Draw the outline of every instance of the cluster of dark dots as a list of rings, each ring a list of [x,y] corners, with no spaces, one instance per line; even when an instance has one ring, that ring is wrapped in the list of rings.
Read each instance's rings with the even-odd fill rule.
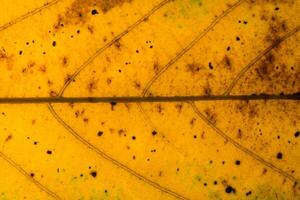
[[[252,191],[248,191],[246,194],[246,196],[248,196],[252,194]]]
[[[243,25],[244,23],[245,25],[249,23],[247,21],[243,21]],[[238,23],[242,23],[241,19],[240,21],[239,19]]]

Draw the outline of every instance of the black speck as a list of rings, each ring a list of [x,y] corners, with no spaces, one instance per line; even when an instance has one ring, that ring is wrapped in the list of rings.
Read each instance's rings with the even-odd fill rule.
[[[211,62],[209,62],[209,67],[212,71],[213,67],[213,66]]]
[[[35,174],[34,173],[30,173],[30,176],[33,177],[34,177]]]
[[[152,131],[152,135],[154,136],[158,134],[157,133],[154,129],[154,131]]]
[[[279,7],[276,7],[275,10],[278,11],[279,9]]]
[[[226,193],[235,193],[236,192],[235,188],[231,187],[233,186],[228,185],[225,190]]]
[[[46,153],[48,154],[52,154],[52,151],[51,150],[47,150]]]
[[[278,158],[276,159],[282,159],[283,155],[281,152],[278,152],[276,157]]]
[[[98,131],[97,135],[100,136],[104,135],[103,134],[103,132],[102,131]]]
[[[235,163],[236,165],[240,165],[240,160],[236,160]]]
[[[248,196],[252,194],[252,191],[248,191],[246,194],[246,196]]]
[[[295,137],[299,137],[300,133],[300,131],[297,131],[294,135]]]
[[[111,106],[111,110],[114,110],[114,106],[118,105],[117,104],[117,102],[110,102]]]
[[[19,55],[22,55],[23,51],[19,51]]]
[[[134,136],[132,136],[132,139],[135,140],[137,138]]]
[[[92,16],[93,15],[99,14],[97,10],[95,9],[94,8],[91,12]]]
[[[53,41],[52,44],[53,47],[57,46],[56,45],[56,41]]]
[[[236,39],[238,41],[240,41],[240,37],[237,36]]]
[[[230,46],[228,46],[227,49],[227,51],[230,51]]]

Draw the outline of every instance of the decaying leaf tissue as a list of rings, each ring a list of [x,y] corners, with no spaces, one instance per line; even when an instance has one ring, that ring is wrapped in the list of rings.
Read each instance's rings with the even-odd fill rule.
[[[72,200],[121,199],[189,199],[194,200],[219,199],[300,200],[300,46],[300,0],[13,0],[0,0],[0,162],[0,200],[23,199],[35,200],[58,199]]]

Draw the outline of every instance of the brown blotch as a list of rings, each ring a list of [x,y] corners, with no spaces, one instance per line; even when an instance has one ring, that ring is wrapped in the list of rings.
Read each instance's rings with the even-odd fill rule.
[[[269,23],[269,25],[267,33],[264,39],[268,43],[274,44],[272,43],[278,43],[280,38],[287,32],[288,32],[288,28],[287,24],[285,20],[282,20],[276,16],[272,16],[272,17],[266,19]]]
[[[262,61],[259,67],[255,69],[258,76],[261,80],[271,80],[271,75],[274,70],[274,68],[275,56],[271,53],[269,53]]]
[[[66,10],[63,14],[58,16],[57,21],[54,25],[54,29],[58,30],[63,27],[70,24],[73,25],[81,24],[81,25],[86,23],[90,18],[95,16],[95,12],[96,10],[98,15],[98,10],[103,12],[101,13],[105,14],[112,9],[117,6],[121,6],[125,3],[129,3],[133,1],[131,0],[74,0],[73,2]]]

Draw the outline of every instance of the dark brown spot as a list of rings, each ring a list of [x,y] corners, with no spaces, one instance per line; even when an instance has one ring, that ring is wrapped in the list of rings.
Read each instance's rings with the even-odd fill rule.
[[[280,152],[278,152],[276,156],[278,160],[279,159],[282,159],[283,158],[283,154]]]
[[[225,192],[229,194],[230,193],[235,193],[236,191],[236,189],[229,185],[225,188]]]
[[[91,173],[90,171],[90,175],[95,178],[97,176],[97,172],[96,171],[92,171]]]
[[[47,150],[46,153],[50,155],[51,153],[52,155],[52,151],[51,150]]]

